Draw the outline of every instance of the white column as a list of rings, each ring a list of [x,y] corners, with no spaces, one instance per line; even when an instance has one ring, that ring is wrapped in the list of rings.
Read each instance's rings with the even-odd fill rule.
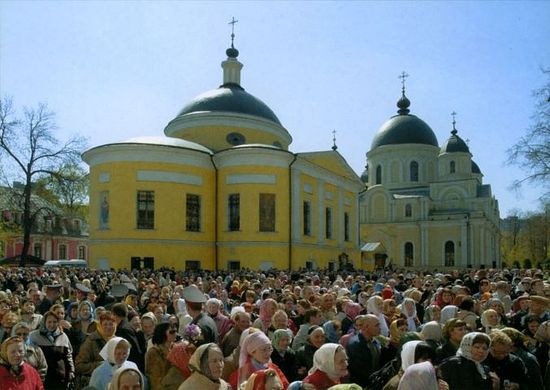
[[[462,267],[466,267],[468,263],[468,249],[469,251],[468,244],[468,222],[464,221],[461,226],[461,265]]]

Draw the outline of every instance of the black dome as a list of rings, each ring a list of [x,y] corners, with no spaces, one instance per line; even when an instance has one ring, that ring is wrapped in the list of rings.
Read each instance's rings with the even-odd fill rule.
[[[471,163],[471,169],[472,173],[479,174],[481,174],[481,171],[478,165],[472,160]]]
[[[363,173],[362,173],[360,178],[363,183],[368,183],[368,167],[369,166],[365,167],[365,169]]]
[[[465,141],[457,135],[457,131],[455,130],[451,131],[452,135],[442,147],[441,149],[441,153],[445,153],[460,152],[470,153],[469,148]]]
[[[261,100],[246,92],[243,88],[236,84],[224,84],[217,89],[206,92],[198,96],[189,103],[178,113],[177,117],[196,112],[233,112],[257,116],[263,118],[281,125],[280,121],[271,109]]]
[[[371,145],[371,150],[383,145],[400,144],[425,144],[435,146],[439,146],[435,135],[432,129],[422,120],[416,116],[411,114],[403,114],[394,116],[385,123],[381,127],[376,134]]]

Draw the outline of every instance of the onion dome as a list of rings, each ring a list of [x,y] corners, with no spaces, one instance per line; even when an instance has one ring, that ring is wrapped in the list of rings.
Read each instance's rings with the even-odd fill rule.
[[[410,101],[405,95],[404,90],[397,104],[398,110],[398,115],[393,116],[386,122],[382,126],[375,135],[371,145],[371,150],[383,145],[406,144],[424,144],[438,147],[438,141],[432,129],[421,119],[416,116],[409,113]]]
[[[475,174],[481,174],[481,171],[478,165],[472,160],[471,163],[471,172]]]
[[[470,153],[469,148],[465,141],[457,135],[457,131],[455,126],[456,122],[454,118],[455,113],[453,113],[453,129],[451,132],[451,136],[441,148],[441,153],[450,153],[457,152]]]
[[[368,163],[365,167],[365,169],[361,175],[361,177],[360,178],[363,183],[368,183]]]

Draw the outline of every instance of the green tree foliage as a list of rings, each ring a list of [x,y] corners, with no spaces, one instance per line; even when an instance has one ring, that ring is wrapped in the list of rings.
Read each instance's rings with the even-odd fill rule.
[[[64,166],[79,166],[81,153],[85,146],[85,140],[79,136],[72,137],[64,142],[59,141],[54,134],[56,129],[55,114],[47,108],[46,104],[40,104],[35,108],[25,108],[21,114],[17,113],[11,99],[5,98],[0,100],[0,165],[4,179],[8,183],[16,180],[22,183],[19,191],[22,215],[23,245],[21,256],[23,262],[29,253],[31,231],[40,210],[33,209],[31,198],[37,187],[34,183],[43,180],[62,180],[65,175]]]
[[[533,122],[526,134],[514,145],[508,151],[508,163],[517,165],[523,169],[526,174],[525,177],[515,181],[514,184],[517,188],[526,182],[539,185],[546,191],[545,196],[550,196],[550,69],[545,69],[543,72],[546,78],[545,85],[541,88],[534,91],[533,94],[537,101],[534,114],[532,118]]]

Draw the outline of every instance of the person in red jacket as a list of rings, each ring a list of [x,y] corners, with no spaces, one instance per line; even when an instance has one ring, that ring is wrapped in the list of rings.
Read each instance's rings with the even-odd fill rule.
[[[44,390],[42,382],[38,373],[34,368],[24,361],[25,351],[25,345],[23,339],[18,336],[7,338],[0,346],[0,387],[4,390]]]
[[[331,387],[340,383],[340,379],[348,375],[348,360],[345,349],[341,345],[333,343],[328,343],[323,345],[315,352],[313,360],[313,367],[309,370],[309,374],[303,381],[304,384],[308,383],[314,385],[316,390],[326,390]]]

